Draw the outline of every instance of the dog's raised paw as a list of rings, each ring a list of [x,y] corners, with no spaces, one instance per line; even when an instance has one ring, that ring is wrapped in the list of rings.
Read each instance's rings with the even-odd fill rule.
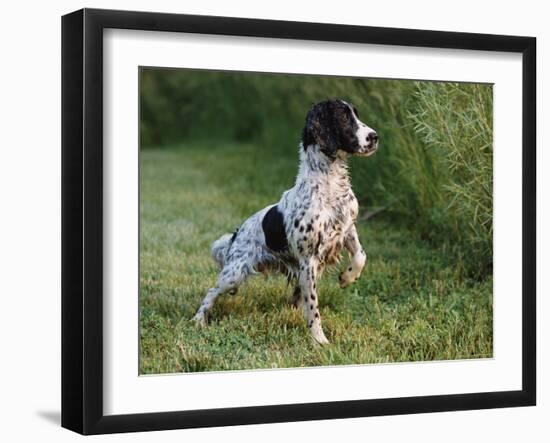
[[[347,273],[348,272],[343,272],[339,277],[339,284],[341,289],[345,288],[354,282],[355,281],[351,279],[346,275]]]

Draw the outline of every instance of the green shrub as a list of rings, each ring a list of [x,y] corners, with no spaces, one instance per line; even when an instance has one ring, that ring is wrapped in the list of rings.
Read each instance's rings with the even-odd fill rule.
[[[422,218],[435,226],[441,234],[450,236],[462,255],[469,269],[473,274],[484,275],[492,270],[493,200],[492,89],[489,85],[421,82],[417,84],[415,103],[408,115],[424,144],[422,156],[430,157],[431,174],[421,174],[427,170],[421,167],[413,171],[418,165],[415,161],[419,154],[407,150],[402,162],[402,167],[409,169],[409,176],[421,176],[433,178],[431,189],[433,202],[431,208],[425,204],[420,206],[420,211],[427,211]]]

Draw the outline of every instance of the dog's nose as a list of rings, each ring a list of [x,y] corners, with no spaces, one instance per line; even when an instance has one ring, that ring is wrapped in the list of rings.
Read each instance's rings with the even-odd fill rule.
[[[373,131],[374,132],[370,132],[367,136],[367,141],[371,143],[375,143],[377,142],[379,138],[377,133]]]

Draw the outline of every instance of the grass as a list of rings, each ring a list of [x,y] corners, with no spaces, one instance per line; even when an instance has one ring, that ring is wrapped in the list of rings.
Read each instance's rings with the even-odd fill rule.
[[[277,200],[282,192],[292,185],[297,167],[297,154],[290,156],[244,144],[219,145],[203,142],[141,152],[140,311],[140,373],[144,374],[417,361],[492,357],[492,279],[470,279],[460,263],[452,260],[448,243],[434,246],[386,212],[358,225],[360,238],[370,259],[361,279],[354,285],[343,290],[337,286],[337,269],[325,273],[319,288],[321,313],[325,332],[331,344],[322,347],[312,343],[302,314],[289,305],[290,290],[282,277],[253,277],[234,295],[221,296],[214,307],[208,327],[200,330],[190,321],[207,290],[215,281],[217,270],[208,253],[211,242],[225,232],[230,232],[253,212]],[[354,168],[362,168],[356,161]]]

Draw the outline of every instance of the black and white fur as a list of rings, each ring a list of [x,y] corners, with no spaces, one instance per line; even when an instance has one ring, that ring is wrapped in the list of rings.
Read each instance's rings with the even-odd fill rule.
[[[340,285],[344,287],[357,280],[366,264],[367,257],[359,241],[355,224],[358,212],[358,202],[352,190],[348,173],[347,160],[349,155],[369,156],[378,149],[378,137],[375,131],[359,120],[357,110],[351,105],[342,100],[332,100],[315,104],[307,115],[300,150],[300,161],[299,170],[294,187],[283,193],[279,202],[263,209],[251,216],[232,234],[225,234],[213,243],[211,253],[221,269],[216,285],[209,290],[194,318],[196,322],[202,325],[206,324],[206,315],[213,305],[217,297],[225,293],[235,293],[248,276],[260,272],[278,271],[284,273],[294,286],[293,303],[302,308],[309,328],[314,339],[320,343],[329,343],[322,329],[318,305],[317,283],[325,267],[338,261],[342,248],[347,248],[352,263],[340,276]]]

